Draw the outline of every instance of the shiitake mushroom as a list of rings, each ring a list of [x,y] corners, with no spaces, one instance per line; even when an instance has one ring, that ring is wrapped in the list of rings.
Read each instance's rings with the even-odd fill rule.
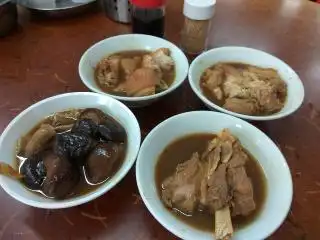
[[[72,162],[76,163],[78,165],[83,165],[84,162],[94,143],[93,139],[89,136],[85,134],[80,133],[66,132],[67,133],[57,134],[56,136],[54,146],[54,152],[60,157],[68,159]]]
[[[75,133],[79,133],[84,134],[91,137],[95,137],[97,133],[98,127],[98,126],[93,120],[89,119],[81,119],[77,121],[76,122],[73,127],[71,131]]]
[[[47,196],[53,198],[62,199],[71,194],[75,186],[79,183],[82,171],[84,170],[85,176],[90,183],[94,184],[98,184],[112,176],[115,166],[116,161],[121,157],[124,150],[123,145],[126,139],[126,133],[124,128],[109,118],[101,111],[97,109],[87,109],[83,110],[78,110],[78,120],[74,120],[74,124],[60,133],[56,132],[54,137],[47,143],[45,148],[42,148],[37,152],[31,156],[26,156],[27,158],[20,167],[20,172],[23,176],[22,180],[27,187],[32,190],[40,190]]]
[[[46,169],[42,160],[41,156],[38,154],[30,157],[23,161],[23,162],[20,168],[20,173],[24,176],[22,180],[26,187],[32,190],[36,190],[40,189],[43,182],[46,176]]]
[[[101,138],[107,141],[118,142],[122,143],[124,142],[126,138],[126,134],[125,129],[121,126],[115,123],[108,119],[107,119],[104,124],[100,124],[98,127],[98,133]]]
[[[103,122],[101,124],[97,124],[93,120],[89,119],[81,119],[77,121],[72,129],[72,132],[84,134],[94,138],[99,141],[101,139],[104,141],[108,141],[119,142],[123,143],[124,142],[126,137],[126,133],[123,127],[118,124],[114,123],[111,119],[105,118]]]
[[[90,154],[85,164],[84,168],[88,181],[93,184],[98,184],[110,177],[112,172],[113,167],[115,163],[118,159],[122,150],[119,146],[120,145],[110,142],[106,143],[101,143],[96,146]]]
[[[60,157],[52,152],[48,152],[43,155],[43,162],[45,166],[47,172],[46,177],[43,182],[42,189],[43,192],[46,196],[55,198],[60,199],[65,197],[72,192],[72,190],[79,181],[80,177],[79,171],[77,167],[73,166],[71,162],[63,157]]]
[[[34,190],[41,190],[46,196],[54,198],[63,198],[69,194],[74,186],[79,182],[80,174],[77,167],[74,166],[66,159],[57,155],[50,151],[46,151],[39,154],[35,155],[25,160],[21,166],[20,172],[23,176],[22,181],[29,189]]]
[[[104,113],[100,110],[92,108],[87,108],[89,109],[86,109],[80,114],[79,119],[89,119],[93,121],[94,123],[98,125],[104,122],[105,118],[106,118]]]

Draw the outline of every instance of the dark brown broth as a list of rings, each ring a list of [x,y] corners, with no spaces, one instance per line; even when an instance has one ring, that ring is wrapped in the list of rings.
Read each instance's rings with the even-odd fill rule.
[[[147,54],[151,53],[151,51],[139,50],[131,50],[133,51],[128,51],[118,52],[111,55],[109,56],[114,56],[116,55],[125,58],[141,57]],[[169,87],[172,84],[175,78],[176,71],[174,66],[173,70],[167,71],[163,71],[163,79]],[[95,75],[95,79],[96,83],[102,91],[113,94],[114,95],[122,96],[126,96],[126,93],[118,92],[117,92],[113,90],[114,88],[107,87],[104,85],[100,84]],[[126,76],[122,68],[120,68],[120,79],[121,79],[120,83],[124,82],[125,80],[125,76]],[[139,68],[141,67],[141,63],[138,67]]]
[[[109,178],[105,179],[102,183],[96,184],[92,184],[87,181],[85,177],[84,169],[82,168],[80,171],[80,179],[78,184],[74,187],[73,191],[64,198],[65,199],[78,196],[87,194],[95,190],[102,184],[110,179],[120,168],[124,160],[126,152],[127,146],[127,141],[123,145],[123,150],[120,155],[119,160],[114,163],[111,173]],[[16,147],[16,166],[20,174],[20,169],[23,163],[20,159],[25,158],[23,154],[24,149],[27,143],[31,138],[33,134],[37,131],[41,124],[51,124],[53,115],[47,117],[41,121],[36,125],[24,136],[20,138]],[[28,188],[28,190],[47,197],[41,190],[33,190]],[[106,115],[106,117],[117,125],[120,125],[117,121]],[[66,132],[71,130],[71,128],[65,131]],[[21,181],[24,187],[26,185]],[[56,133],[59,134],[61,133]]]
[[[211,101],[221,107],[223,107],[223,106],[225,103],[226,98],[224,96],[221,100],[217,99],[215,95],[207,88],[203,86],[203,75],[201,76],[200,85],[201,89],[204,95]],[[243,70],[248,68],[250,66],[254,66],[248,64],[236,62],[227,62],[225,63],[237,69]],[[262,111],[257,114],[254,115],[260,116],[264,116],[272,114],[277,112],[279,111],[269,112],[262,112]],[[285,97],[279,95],[278,97],[280,97],[282,102],[285,102],[286,100],[286,96],[283,96]],[[210,69],[214,69],[216,65],[216,64],[209,68]]]
[[[195,152],[202,153],[205,149],[208,141],[213,139],[215,135],[213,134],[192,134],[176,140],[167,146],[161,154],[156,165],[155,176],[156,184],[159,196],[161,199],[161,185],[164,180],[175,172],[176,166],[190,158],[191,154]],[[256,208],[254,212],[248,216],[239,216],[232,218],[232,223],[235,228],[241,228],[253,222],[260,213],[263,207],[266,197],[267,192],[266,179],[263,170],[257,161],[247,152],[250,157],[246,164],[246,170],[248,175],[252,180],[254,192],[254,199],[256,204]],[[177,218],[194,227],[201,230],[212,232],[214,228],[214,216],[211,215],[205,212],[200,212],[196,211],[192,216],[188,216],[178,211],[170,210]]]

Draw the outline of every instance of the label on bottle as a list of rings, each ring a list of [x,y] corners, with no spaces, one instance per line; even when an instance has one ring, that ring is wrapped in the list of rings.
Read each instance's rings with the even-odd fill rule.
[[[155,8],[163,6],[165,4],[165,0],[130,0],[132,4],[141,8]]]

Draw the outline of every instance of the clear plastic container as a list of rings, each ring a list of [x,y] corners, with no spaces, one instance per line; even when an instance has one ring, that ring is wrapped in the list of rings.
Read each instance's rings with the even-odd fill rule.
[[[165,0],[131,0],[132,8],[132,32],[135,33],[151,35],[159,37],[163,37],[165,28]]]
[[[206,50],[207,44],[208,35],[210,28],[213,16],[214,16],[215,5],[216,1],[214,0],[201,0],[203,1],[195,0],[184,0],[184,8],[183,12],[185,17],[183,27],[181,33],[181,48],[189,55],[197,55]]]

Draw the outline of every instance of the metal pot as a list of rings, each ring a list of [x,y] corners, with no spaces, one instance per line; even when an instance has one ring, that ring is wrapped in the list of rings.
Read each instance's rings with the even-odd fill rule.
[[[131,21],[131,5],[129,1],[130,0],[101,0],[104,11],[108,17],[115,21],[123,23],[130,23]]]
[[[96,6],[96,0],[40,0],[16,0],[18,4],[30,10],[32,14],[39,16],[49,17],[56,18],[61,18],[70,17],[82,14],[88,11],[94,10]]]
[[[9,0],[0,0],[0,37],[3,37],[9,34],[17,25],[17,9],[16,4],[13,3]]]

